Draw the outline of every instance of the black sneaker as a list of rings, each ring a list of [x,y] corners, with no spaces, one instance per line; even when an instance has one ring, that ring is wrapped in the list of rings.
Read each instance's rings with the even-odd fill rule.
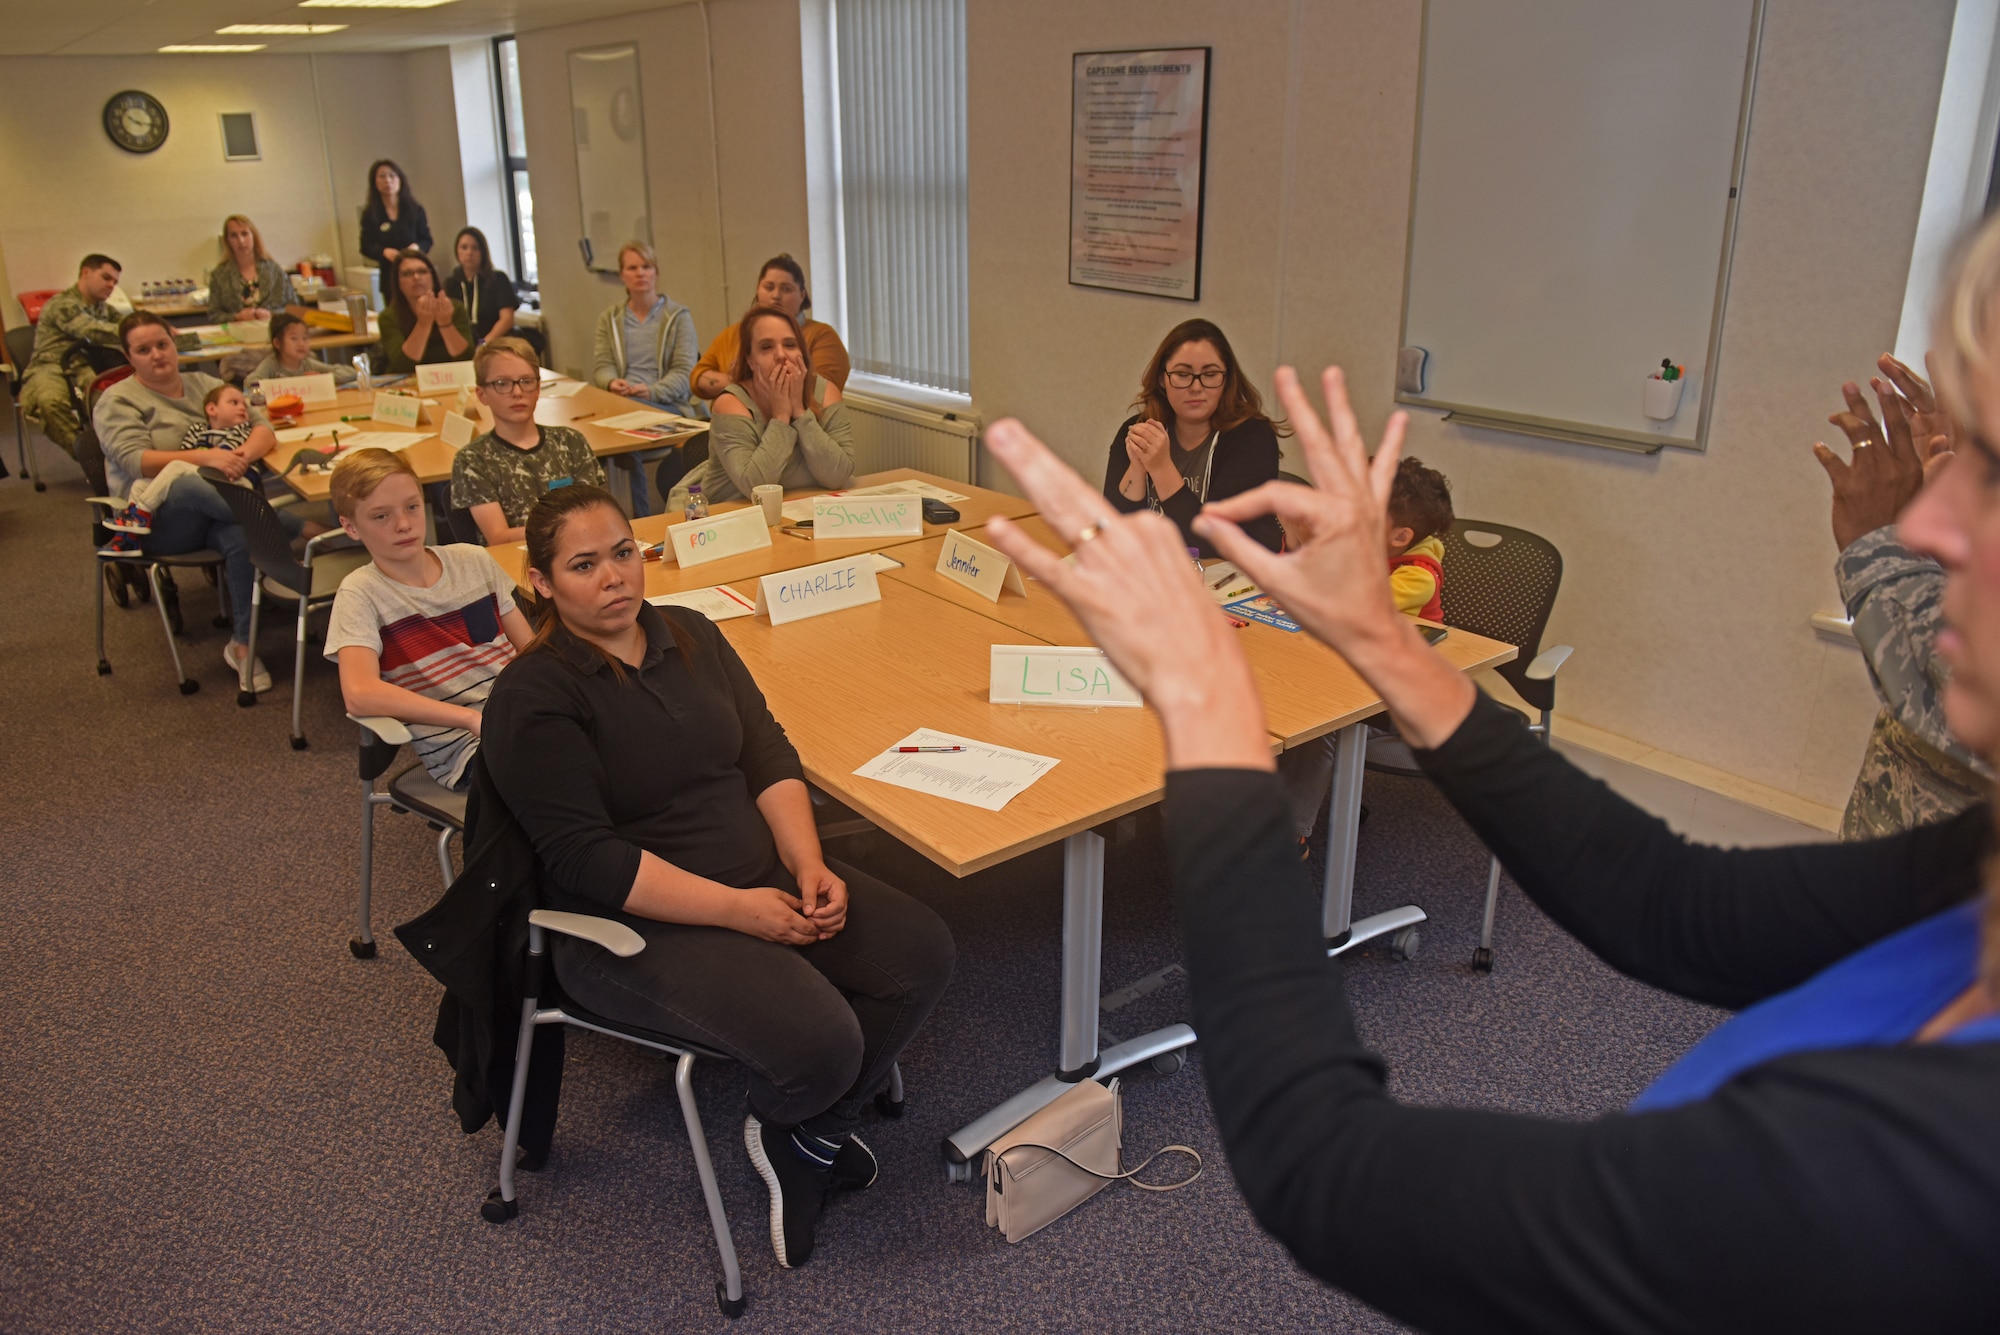
[[[751,1161],[770,1193],[770,1232],[776,1258],[781,1267],[792,1268],[805,1264],[814,1248],[814,1231],[834,1174],[806,1162],[792,1149],[790,1132],[764,1126],[753,1114],[745,1120],[744,1141]]]
[[[850,1134],[837,1152],[830,1170],[833,1187],[838,1190],[861,1190],[873,1186],[879,1171],[877,1160],[873,1153],[857,1135]]]

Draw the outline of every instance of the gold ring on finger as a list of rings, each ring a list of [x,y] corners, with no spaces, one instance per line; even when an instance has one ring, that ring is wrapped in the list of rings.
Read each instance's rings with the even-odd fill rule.
[[[1103,529],[1101,524],[1092,522],[1079,531],[1073,544],[1074,547],[1079,547],[1095,539]]]

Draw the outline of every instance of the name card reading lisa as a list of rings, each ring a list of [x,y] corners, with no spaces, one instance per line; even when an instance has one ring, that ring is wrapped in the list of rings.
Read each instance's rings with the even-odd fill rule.
[[[921,497],[913,494],[859,496],[815,496],[813,506],[814,540],[824,539],[922,535]]]
[[[256,388],[261,389],[268,401],[288,395],[295,395],[306,405],[330,404],[337,402],[338,392],[334,376],[330,372],[292,377],[270,377],[257,382]]]
[[[1002,589],[1026,596],[1024,578],[1008,557],[991,547],[954,530],[948,530],[936,568],[937,573],[961,584],[997,604]]]
[[[1002,703],[1104,707],[1140,707],[1144,702],[1139,692],[1119,673],[1100,648],[1090,647],[995,645],[991,647],[989,702]]]
[[[687,568],[748,551],[771,548],[770,531],[763,521],[761,508],[751,507],[669,526],[668,534],[678,565]]]
[[[375,422],[414,429],[420,426],[423,415],[423,404],[418,398],[406,394],[386,392],[378,392],[374,397],[370,416]]]
[[[773,626],[881,600],[872,554],[864,553],[842,560],[826,562],[760,578],[755,611],[769,617]]]
[[[473,361],[421,364],[416,367],[416,380],[419,393],[427,394],[473,387],[477,384]]]

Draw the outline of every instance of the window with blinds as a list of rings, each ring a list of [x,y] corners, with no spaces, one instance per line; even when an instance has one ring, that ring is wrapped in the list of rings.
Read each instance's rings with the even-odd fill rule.
[[[967,251],[965,0],[834,0],[831,6],[836,88],[838,183],[847,344],[856,370],[957,394],[970,393]]]

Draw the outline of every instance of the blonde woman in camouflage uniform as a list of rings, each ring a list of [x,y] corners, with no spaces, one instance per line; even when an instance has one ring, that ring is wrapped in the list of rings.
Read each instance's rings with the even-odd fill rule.
[[[47,302],[37,323],[33,353],[25,372],[20,401],[27,417],[39,424],[45,436],[73,457],[81,425],[72,399],[71,383],[79,395],[86,394],[97,373],[81,359],[73,367],[65,364],[73,350],[86,343],[117,347],[117,316],[106,303],[118,283],[122,266],[108,256],[92,253],[81,262],[76,283]]]

